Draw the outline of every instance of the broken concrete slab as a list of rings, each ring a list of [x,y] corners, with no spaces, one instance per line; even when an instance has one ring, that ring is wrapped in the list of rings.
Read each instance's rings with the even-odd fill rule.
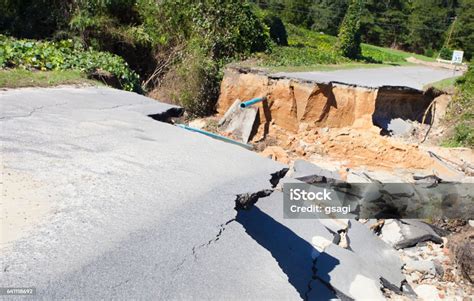
[[[275,192],[268,197],[260,199],[255,206],[261,212],[273,217],[275,221],[286,227],[299,237],[312,243],[312,247],[305,245],[304,252],[297,252],[293,254],[292,259],[296,263],[306,257],[306,262],[312,261],[314,265],[312,277],[308,272],[306,264],[302,265],[299,274],[311,277],[307,283],[310,289],[304,294],[315,298],[306,300],[322,300],[321,294],[333,297],[334,293],[340,300],[345,298],[362,299],[382,298],[380,277],[381,274],[394,283],[401,282],[398,275],[391,274],[397,267],[389,268],[387,272],[385,265],[374,266],[367,257],[367,254],[359,253],[342,248],[334,244],[335,240],[334,234],[327,230],[324,225],[329,220],[321,219],[282,219],[283,203],[283,193]],[[352,237],[361,239],[360,244],[365,244],[365,238],[356,235],[359,230],[364,232],[357,227]],[[296,244],[286,246],[294,251],[299,249]],[[267,236],[271,237],[276,234],[268,232]],[[378,237],[374,236],[381,244],[385,245]],[[395,263],[396,259],[391,259],[389,264]],[[378,251],[388,251],[379,247]],[[397,263],[400,272],[402,265]],[[252,219],[257,224],[259,219]],[[357,251],[360,245],[356,242]],[[322,289],[319,295],[317,289]],[[387,253],[387,259],[391,255]],[[259,224],[259,227],[265,227]]]
[[[310,241],[313,247],[312,254],[316,275],[310,283],[310,287],[323,285],[323,294],[330,294],[333,289],[338,298],[353,298],[357,299],[378,298],[382,296],[380,292],[382,278],[387,287],[391,289],[399,289],[404,278],[401,272],[401,262],[396,251],[382,241],[363,225],[359,223],[347,232],[354,230],[349,240],[350,245],[354,244],[355,250],[345,249],[334,244],[337,239],[337,222],[341,222],[340,226],[341,230],[353,221],[347,221],[327,219],[284,219],[280,216],[283,209],[283,193],[275,192],[268,197],[259,199],[255,206],[262,212],[267,214],[305,240]],[[309,255],[310,246],[301,254],[293,254],[294,258]],[[309,276],[308,271],[303,268],[299,273]],[[326,229],[329,223],[334,223],[336,228]],[[311,288],[308,296],[318,296]],[[370,260],[376,255],[376,265]],[[322,281],[319,284],[313,281]],[[289,181],[286,177],[283,181]],[[379,251],[383,254],[375,254]],[[396,255],[392,259],[390,255]],[[373,248],[368,250],[365,248]]]
[[[378,275],[371,270],[367,268],[367,263],[358,255],[353,252],[332,244],[326,248],[324,252],[317,257],[315,266],[316,270],[316,277],[326,284],[330,284],[335,291],[338,298],[345,300],[349,299],[364,300],[385,300],[381,292],[382,286]]]
[[[232,134],[232,135],[246,144],[249,140],[251,135],[254,128],[254,124],[258,113],[258,107],[253,107],[241,108],[240,105],[241,101],[237,99],[225,114],[219,122],[219,129],[223,132]]]
[[[413,131],[415,127],[414,126],[412,121],[399,118],[395,118],[395,119],[390,120],[387,126],[387,130],[391,132],[393,136],[397,136],[407,134]]]
[[[400,256],[396,250],[376,235],[366,226],[354,220],[351,220],[347,232],[347,236],[349,240],[350,249],[357,254],[367,262],[367,268],[371,269],[383,279],[383,284],[395,291],[400,290],[405,278],[401,271],[403,265]]]
[[[413,246],[421,242],[428,241],[432,241],[436,243],[443,243],[442,238],[426,223],[416,220],[386,220],[384,225],[381,230],[381,238],[387,243],[397,249],[405,248]]]
[[[352,170],[348,172],[346,180],[349,183],[370,183],[372,182],[370,178],[362,172],[354,171],[353,172]]]

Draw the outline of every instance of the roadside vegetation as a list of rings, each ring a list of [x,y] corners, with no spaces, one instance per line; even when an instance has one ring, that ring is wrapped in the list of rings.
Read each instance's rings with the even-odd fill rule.
[[[280,67],[284,67],[289,70],[330,70],[333,68],[380,67],[388,65],[404,65],[408,64],[406,58],[413,56],[420,60],[429,61],[434,61],[434,58],[424,56],[393,49],[375,46],[362,43],[361,48],[362,53],[360,57],[356,59],[351,59],[344,56],[339,52],[337,45],[338,41],[337,37],[319,33],[314,31],[288,24],[286,27],[288,39],[288,46],[273,45],[271,52],[265,53],[259,53],[253,56],[250,62],[254,59],[257,65],[263,67],[271,67],[276,70]],[[330,66],[335,64],[339,66]]]
[[[62,40],[55,42],[43,41],[39,41],[28,39],[17,39],[0,35],[0,68],[5,70],[2,73],[4,85],[9,82],[13,78],[17,78],[21,75],[32,75],[31,82],[43,83],[43,85],[49,82],[54,83],[61,82],[61,76],[63,76],[65,81],[83,79],[87,76],[90,78],[101,76],[108,79],[112,78],[117,82],[116,86],[125,90],[140,92],[139,76],[129,68],[127,63],[119,56],[106,52],[93,51],[92,48],[86,49],[81,45],[70,40]],[[18,69],[34,71],[57,71],[74,70],[77,72],[56,72],[45,74],[41,74],[37,72],[17,72]],[[7,69],[14,69],[9,76]],[[27,83],[28,79],[24,80],[19,80],[23,83]]]
[[[254,65],[274,68],[323,70],[334,68],[371,67],[406,64],[406,58],[412,56],[422,60],[434,60],[438,54],[449,56],[453,49],[464,49],[468,61],[472,56],[474,17],[472,0],[449,1],[433,0],[405,0],[385,2],[375,1],[347,0],[328,1],[324,0],[258,0],[250,1],[216,0],[193,1],[189,0],[35,0],[0,0],[0,69],[8,70],[22,69],[32,71],[32,76],[39,77],[38,72],[53,71],[78,71],[84,77],[95,79],[123,89],[145,93],[157,98],[184,106],[190,115],[201,116],[213,113],[219,90],[224,66],[230,63],[245,61]]]
[[[26,70],[17,68],[19,69],[4,70],[0,70],[0,88],[11,88],[34,87],[46,87],[64,85],[91,85],[95,86],[103,84],[101,82],[90,79],[83,72],[76,70],[35,71]]]
[[[447,118],[448,123],[453,125],[454,129],[450,137],[443,142],[443,146],[455,147],[459,147],[461,146],[473,148],[474,146],[474,69],[473,65],[470,65],[468,72],[463,76],[456,80],[456,90],[453,101],[450,104],[448,109]]]

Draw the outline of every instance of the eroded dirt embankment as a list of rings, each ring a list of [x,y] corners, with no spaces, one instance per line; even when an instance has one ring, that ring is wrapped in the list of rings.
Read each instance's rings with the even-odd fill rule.
[[[226,73],[221,85],[221,92],[218,104],[218,113],[223,115],[236,99],[244,101],[257,97],[267,96],[267,100],[256,105],[259,109],[251,142],[270,141],[287,151],[293,152],[299,157],[308,157],[315,153],[328,156],[335,159],[348,161],[348,165],[357,166],[363,165],[390,168],[402,168],[425,169],[434,165],[433,159],[425,152],[420,150],[416,144],[409,144],[382,136],[390,121],[396,118],[429,124],[439,119],[439,114],[432,116],[433,111],[429,105],[438,97],[444,106],[448,100],[445,95],[437,94],[431,90],[424,91],[403,87],[389,87],[371,88],[331,82],[321,83],[285,78],[278,78],[257,72],[230,68]]]
[[[394,118],[401,118],[421,122],[424,113],[430,104],[437,95],[431,91],[426,92],[406,87],[392,87],[370,88],[331,82],[327,83],[319,83],[294,79],[272,77],[265,74],[237,69],[227,69],[221,85],[221,92],[218,104],[218,112],[223,115],[236,99],[247,100],[256,97],[267,96],[268,101],[257,105],[260,109],[260,125],[272,121],[280,127],[293,132],[297,132],[300,125],[306,123],[321,127],[335,127],[370,128],[375,125],[383,128],[386,122]],[[432,116],[429,112],[425,122],[429,123]]]

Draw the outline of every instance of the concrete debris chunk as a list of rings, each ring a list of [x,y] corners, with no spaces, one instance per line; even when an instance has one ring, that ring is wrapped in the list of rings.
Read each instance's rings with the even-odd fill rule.
[[[223,117],[219,122],[219,129],[223,132],[231,134],[236,138],[241,140],[243,143],[247,143],[250,138],[258,112],[258,107],[253,107],[241,108],[240,105],[241,101],[237,99],[233,104],[228,110]]]
[[[367,263],[367,267],[384,279],[383,281],[385,286],[395,291],[400,290],[405,278],[401,271],[403,264],[397,251],[392,247],[377,236],[366,226],[357,221],[353,220],[350,224],[347,234],[349,242],[350,248],[353,252],[359,255]]]
[[[413,121],[401,119],[402,118],[397,118],[390,120],[389,124],[388,122],[387,130],[391,132],[394,136],[406,134],[412,132],[414,129]]]
[[[396,249],[400,249],[410,247],[425,241],[432,241],[439,244],[443,243],[442,238],[426,223],[416,220],[386,220],[385,224],[381,230],[381,238],[387,243]]]
[[[415,260],[409,258],[405,260],[405,264],[404,269],[408,272],[415,272],[415,271],[433,276],[435,276],[438,272],[439,268],[437,269],[435,264],[433,261],[425,260]]]

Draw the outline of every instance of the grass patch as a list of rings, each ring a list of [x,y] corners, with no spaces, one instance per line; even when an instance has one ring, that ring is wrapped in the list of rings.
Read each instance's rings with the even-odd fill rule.
[[[336,48],[338,38],[336,37],[324,34],[287,24],[288,40],[288,46],[278,46],[274,45],[271,53],[260,53],[252,57],[257,66],[270,68],[280,71],[288,71],[292,70],[305,71],[309,70],[314,71],[318,70],[323,71],[330,70],[343,69],[384,66],[389,65],[412,65],[405,60],[411,56],[424,61],[435,61],[435,59],[420,55],[393,49],[364,44],[361,45],[363,57],[357,61],[353,61],[341,55]]]
[[[460,77],[458,76],[454,77],[445,79],[432,83],[425,85],[424,88],[425,90],[432,87],[442,91],[453,91],[455,87],[457,79]]]
[[[402,62],[406,62],[406,58],[413,57],[420,60],[430,62],[435,62],[437,59],[429,57],[423,55],[407,52],[395,49],[381,47],[363,43],[361,47],[362,47],[362,54],[367,57],[370,57],[374,59],[382,61],[386,63],[393,62],[399,63]]]
[[[285,66],[267,67],[268,71],[272,73],[279,72],[303,72],[324,71],[330,71],[343,70],[365,68],[379,68],[384,67],[393,66],[393,64],[382,64],[360,63],[344,63],[340,64],[316,64],[312,65],[292,66]]]
[[[447,123],[452,125],[453,131],[451,135],[446,140],[442,142],[442,146],[453,147],[467,147],[474,148],[474,69],[473,65],[470,65],[469,69],[464,75],[456,80],[455,86],[456,90],[453,101],[449,105],[446,117]]]
[[[0,70],[0,87],[5,88],[39,87],[48,87],[62,85],[74,85],[78,84],[97,85],[101,85],[101,83],[93,80],[87,79],[86,75],[80,71],[74,70],[40,71],[32,71],[20,69],[10,69],[6,70]]]

